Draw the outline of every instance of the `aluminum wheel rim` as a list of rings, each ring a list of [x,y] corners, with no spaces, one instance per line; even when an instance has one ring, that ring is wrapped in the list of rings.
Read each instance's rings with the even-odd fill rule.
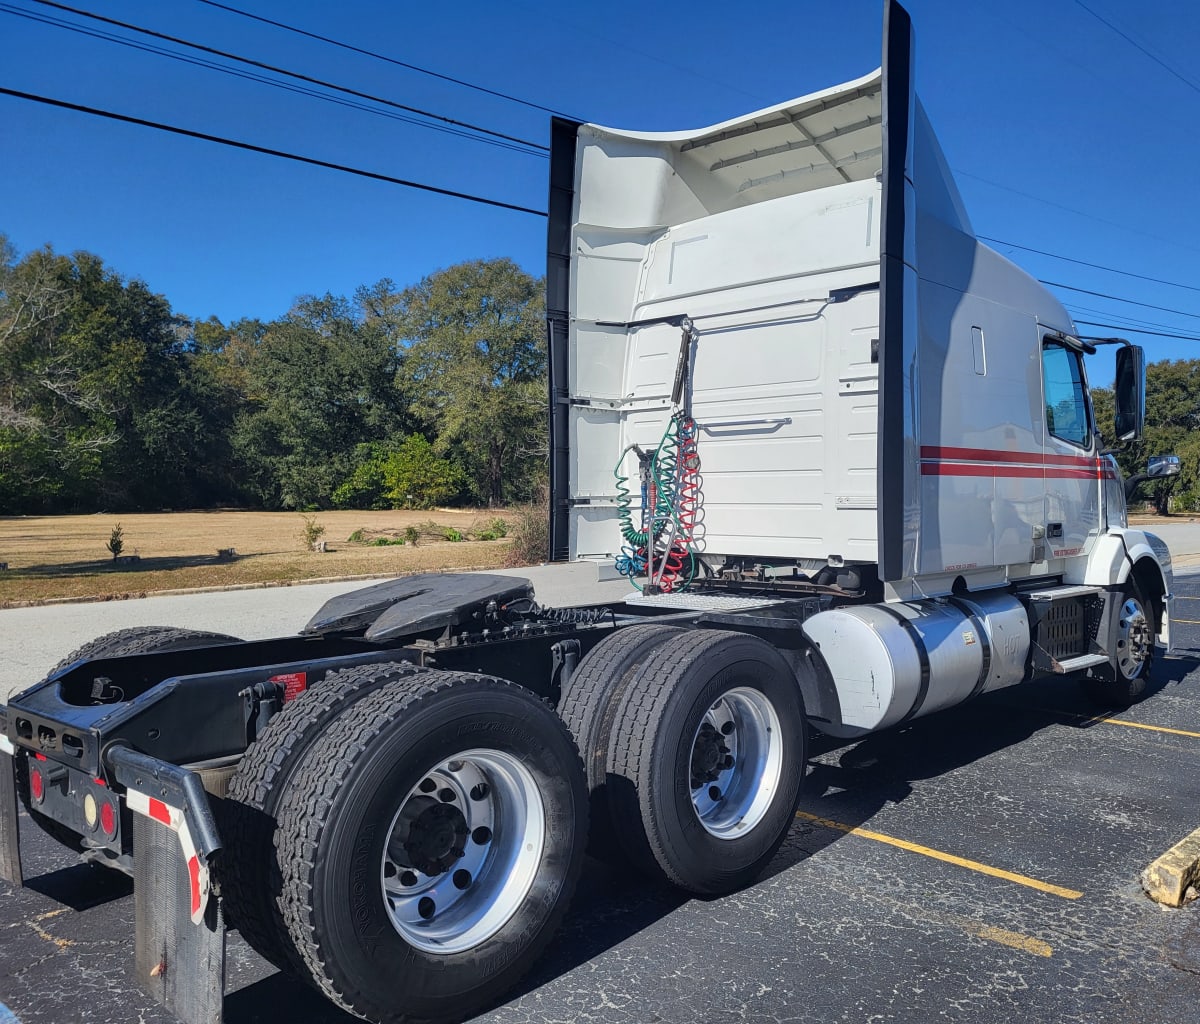
[[[430,953],[454,954],[477,946],[499,931],[522,905],[534,881],[545,843],[545,807],[533,775],[515,756],[493,749],[470,749],[445,759],[426,772],[402,801],[389,827],[380,870],[384,905],[392,924],[409,945]]]
[[[1140,601],[1132,597],[1127,597],[1123,602],[1119,611],[1118,626],[1116,645],[1116,660],[1119,670],[1126,679],[1134,679],[1142,669],[1149,652],[1149,624]]]
[[[737,839],[754,829],[767,813],[780,783],[783,760],[783,741],[779,718],[770,700],[761,691],[739,686],[726,692],[708,708],[694,735],[691,749],[690,780],[692,804],[701,824],[710,835],[723,840]]]

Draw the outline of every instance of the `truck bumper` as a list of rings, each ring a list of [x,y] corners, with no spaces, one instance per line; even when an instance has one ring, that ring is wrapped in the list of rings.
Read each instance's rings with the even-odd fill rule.
[[[126,748],[115,747],[106,756],[114,781],[126,788],[122,800],[134,811],[132,838],[135,910],[135,970],[140,985],[184,1024],[221,1024],[225,967],[225,930],[220,898],[210,891],[208,878],[211,862],[221,845],[207,797],[195,773]],[[15,759],[27,754],[0,731],[0,878],[14,885],[23,885],[15,768]]]

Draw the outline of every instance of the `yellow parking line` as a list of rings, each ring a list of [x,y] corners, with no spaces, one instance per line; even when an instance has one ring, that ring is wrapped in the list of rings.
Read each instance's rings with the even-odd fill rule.
[[[1056,709],[1044,708],[1039,708],[1035,710],[1061,717],[1074,719],[1084,723],[1110,724],[1156,732],[1200,739],[1200,732],[1191,731],[1162,726],[1141,723],[1107,716],[1108,715],[1087,716]]]
[[[1140,729],[1200,739],[1200,732],[1190,731],[1161,726],[1152,725],[1108,717],[1102,715],[1084,719],[1090,722],[1099,722]]]
[[[1005,880],[1067,899],[1079,899],[1083,892],[1060,886],[937,850],[894,837],[813,815],[803,811],[796,811],[797,818],[831,829],[873,840],[987,875]]]
[[[907,918],[916,918],[944,927],[956,928],[974,937],[997,943],[1035,955],[1047,958],[1053,956],[1054,950],[1048,943],[1024,934],[997,927],[969,918],[933,909],[925,905],[902,901],[871,890],[863,891],[855,889],[856,894],[888,907]]]
[[[1043,941],[1031,937],[992,926],[981,925],[973,923],[960,925],[967,931],[980,938],[992,941],[1042,957],[1051,957],[1053,953],[1053,947]]]

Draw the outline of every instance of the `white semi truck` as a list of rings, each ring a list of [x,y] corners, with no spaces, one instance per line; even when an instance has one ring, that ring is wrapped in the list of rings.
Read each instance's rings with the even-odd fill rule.
[[[222,1019],[225,917],[266,957],[356,1015],[379,1022],[459,1020],[495,1000],[538,958],[564,915],[588,848],[693,893],[721,894],[752,882],[784,839],[800,796],[810,729],[849,740],[1003,687],[1076,673],[1094,699],[1125,705],[1141,695],[1156,649],[1170,648],[1171,561],[1164,543],[1128,525],[1120,471],[1099,440],[1082,358],[1096,349],[1038,282],[977,241],[914,87],[909,15],[888,0],[882,69],[858,80],[698,131],[649,135],[557,120],[552,125],[547,294],[550,363],[551,554],[630,576],[631,594],[624,602],[556,609],[539,606],[527,581],[483,575],[424,575],[381,584],[329,601],[299,636],[256,642],[159,626],[124,631],[91,642],[0,711],[0,878],[22,882],[18,811],[83,857],[134,875],[138,979],[187,1023]],[[1114,438],[1136,439],[1144,416],[1142,351],[1122,342],[1116,348]]]

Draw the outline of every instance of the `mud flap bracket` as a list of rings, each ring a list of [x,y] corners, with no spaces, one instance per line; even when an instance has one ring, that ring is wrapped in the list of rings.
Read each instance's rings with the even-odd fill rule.
[[[190,877],[176,832],[149,816],[133,815],[133,854],[135,909],[135,970],[139,983],[159,1003],[186,1024],[221,1024],[225,973],[225,931],[220,898],[213,896],[207,900],[201,921],[193,923],[190,907]]]
[[[16,788],[14,754],[11,742],[0,733],[0,878],[16,886],[23,885],[23,877],[19,841],[18,806]]]

